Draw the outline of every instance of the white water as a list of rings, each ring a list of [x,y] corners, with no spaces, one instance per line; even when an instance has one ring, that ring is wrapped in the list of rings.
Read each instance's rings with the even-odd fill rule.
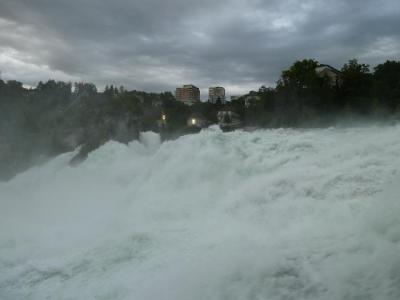
[[[160,145],[158,137],[149,133],[142,136],[142,144],[133,141],[129,146],[111,142],[90,154],[87,161],[76,167],[69,167],[67,163],[74,153],[62,155],[44,166],[30,170],[7,183],[0,183],[0,299],[136,299],[167,300],[216,299],[363,299],[400,299],[400,204],[399,200],[400,126],[379,128],[333,129],[300,131],[294,130],[277,130],[225,133],[212,129]]]

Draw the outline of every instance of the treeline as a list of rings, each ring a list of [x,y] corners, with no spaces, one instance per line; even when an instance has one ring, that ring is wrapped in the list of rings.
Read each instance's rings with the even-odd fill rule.
[[[190,113],[189,108],[175,100],[174,96],[169,92],[159,94],[136,91],[127,91],[123,87],[107,86],[103,92],[99,92],[94,84],[88,83],[73,83],[50,80],[44,83],[40,82],[35,88],[25,89],[20,81],[0,81],[0,179],[6,179],[33,164],[64,152],[71,151],[80,146],[80,151],[73,162],[77,162],[85,158],[89,152],[109,140],[115,140],[121,142],[128,142],[138,137],[140,131],[153,130],[158,130],[157,122],[160,118],[162,110],[168,114],[169,122],[168,131],[172,133],[184,127],[186,123],[186,118]]]
[[[329,77],[317,75],[316,68],[320,65],[318,61],[310,59],[306,59],[294,63],[288,70],[284,70],[275,88],[262,87],[257,91],[253,91],[237,100],[232,102],[232,106],[240,113],[246,124],[267,127],[322,126],[335,124],[338,120],[365,119],[385,120],[398,118],[400,111],[400,61],[388,61],[378,65],[372,70],[368,65],[360,63],[354,59],[345,64],[340,71],[340,81],[337,85],[332,83]]]
[[[157,131],[161,129],[163,138],[173,138],[190,131],[186,122],[190,115],[201,116],[210,123],[217,123],[217,112],[221,109],[229,109],[235,111],[241,116],[244,125],[266,127],[326,126],[334,124],[338,119],[353,118],[376,119],[396,119],[400,112],[400,62],[388,61],[377,66],[372,71],[368,65],[351,60],[340,69],[340,83],[333,86],[330,78],[317,74],[316,69],[320,64],[311,58],[294,63],[288,70],[283,70],[275,88],[261,88],[225,105],[207,103],[199,103],[189,107],[180,102],[169,92],[156,94],[137,91],[127,91],[124,87],[108,86],[100,93],[94,84],[81,82],[73,83],[50,80],[46,82],[41,82],[34,88],[24,88],[21,82],[11,80],[6,82],[0,80],[0,179],[9,177],[37,162],[67,151],[71,151],[80,146],[80,152],[71,163],[78,162],[86,157],[88,153],[109,140],[128,142],[138,137],[140,131],[152,130]],[[166,115],[166,124],[160,126],[161,115]]]

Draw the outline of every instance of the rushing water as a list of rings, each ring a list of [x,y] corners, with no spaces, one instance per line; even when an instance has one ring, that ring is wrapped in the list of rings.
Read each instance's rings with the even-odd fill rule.
[[[89,155],[88,160],[76,167],[67,166],[74,153],[64,154],[43,166],[34,168],[6,183],[0,183],[0,299],[132,299],[136,300],[249,299],[360,299],[400,299],[400,203],[399,198],[400,126],[343,129],[303,130],[275,130],[223,133],[215,128],[160,144],[158,136],[149,132],[142,136],[142,143],[136,142],[126,145],[110,142]]]

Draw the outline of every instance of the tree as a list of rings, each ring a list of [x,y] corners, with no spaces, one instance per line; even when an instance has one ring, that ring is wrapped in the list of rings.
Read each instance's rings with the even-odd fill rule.
[[[93,96],[97,94],[97,90],[96,86],[92,83],[78,82],[80,83],[75,82],[74,85],[74,93],[79,96],[84,97],[89,97]]]
[[[394,110],[400,103],[400,62],[392,61],[386,61],[385,63],[377,65],[374,69],[374,93],[389,109]]]
[[[305,59],[301,61],[296,61],[289,69],[282,72],[280,80],[278,82],[278,88],[289,88],[293,89],[298,90],[309,88],[313,88],[317,86],[320,86],[323,81],[316,73],[315,70],[319,64],[316,60],[310,59]]]
[[[13,89],[19,91],[21,91],[23,89],[23,85],[22,83],[15,80],[9,80],[8,82],[7,80],[7,85],[9,89]]]
[[[71,95],[71,90],[72,86],[71,82],[65,82],[52,80],[48,80],[45,84],[41,80],[38,84],[35,91],[43,97],[52,98],[57,98],[61,101],[69,100],[69,98]]]
[[[270,88],[266,88],[265,86],[261,86],[259,90],[258,95],[260,99],[260,103],[262,104],[264,110],[271,112],[274,111],[275,107],[275,98],[276,92],[274,89]]]
[[[284,70],[277,85],[277,92],[274,98],[276,99],[274,109],[285,119],[284,124],[295,125],[301,121],[301,111],[308,111],[327,112],[333,107],[332,102],[335,92],[330,86],[329,79],[325,77],[321,77],[316,73],[316,69],[319,65],[318,61],[311,59],[305,59],[300,61],[296,61],[288,70]]]
[[[4,97],[18,97],[23,95],[25,91],[25,90],[22,83],[14,80],[10,80],[6,82],[0,80],[0,95],[2,95]]]
[[[343,84],[342,88],[344,92],[345,96],[369,96],[371,89],[372,77],[369,69],[369,65],[363,64],[358,63],[357,59],[352,59],[342,67]]]

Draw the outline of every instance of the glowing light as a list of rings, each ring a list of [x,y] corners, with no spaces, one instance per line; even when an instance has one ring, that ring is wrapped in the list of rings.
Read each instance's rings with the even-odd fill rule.
[[[191,120],[191,124],[194,125],[196,125],[197,121],[195,118],[192,118]]]
[[[165,121],[166,121],[166,115],[164,114],[162,114],[162,120]]]

